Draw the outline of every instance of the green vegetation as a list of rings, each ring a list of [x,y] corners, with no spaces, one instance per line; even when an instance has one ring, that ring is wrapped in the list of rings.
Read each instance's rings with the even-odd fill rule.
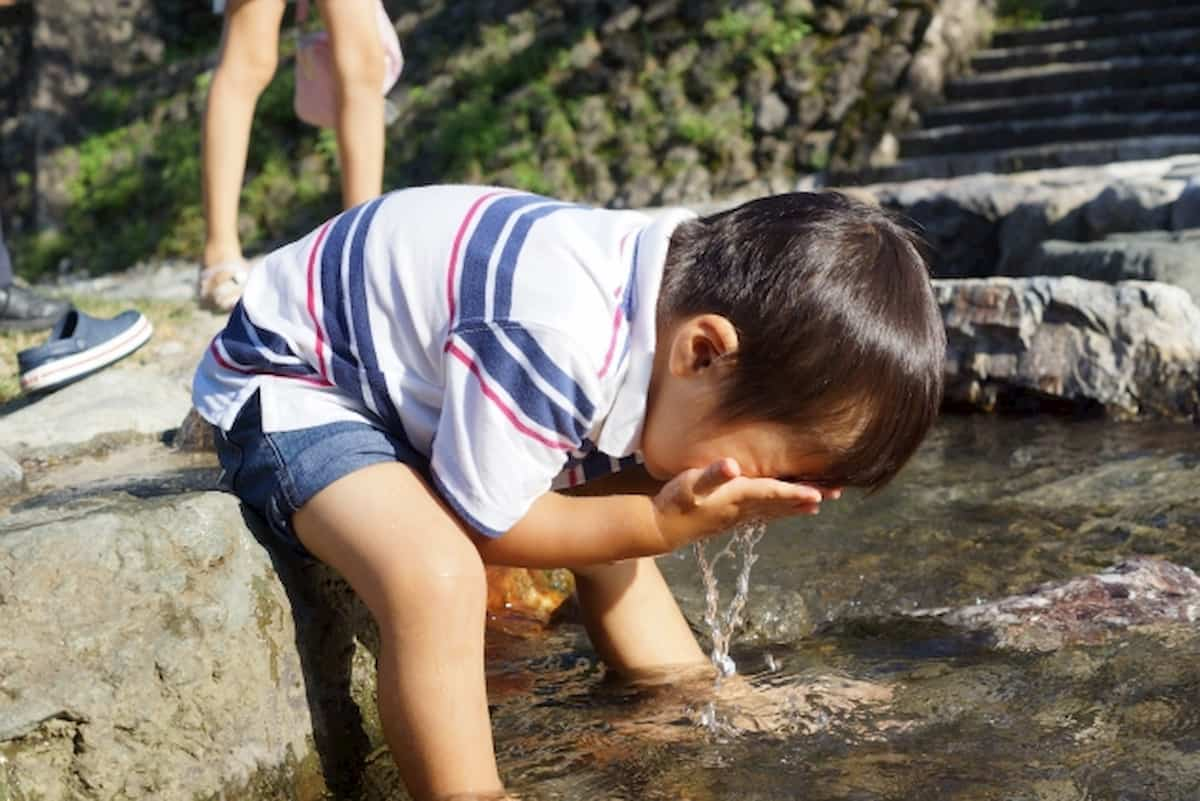
[[[704,27],[705,33],[714,40],[730,42],[743,54],[743,58],[753,59],[768,54],[780,57],[811,33],[812,28],[804,19],[797,17],[777,18],[775,10],[769,5],[758,6],[756,15],[744,10],[726,9],[720,16],[707,22]]]
[[[1044,22],[1045,8],[1046,4],[1045,0],[1000,0],[997,9],[997,24],[999,28],[1018,29],[1025,29],[1039,26]]]
[[[95,273],[123,269],[147,257],[197,257],[203,245],[203,219],[200,186],[201,171],[199,113],[210,74],[202,72],[189,96],[168,101],[189,103],[195,114],[182,120],[163,115],[156,123],[144,118],[86,138],[77,147],[58,155],[74,164],[64,188],[69,200],[61,226],[13,243],[22,274],[30,278],[53,271],[62,260],[69,259],[73,266]],[[299,218],[310,223],[333,210],[327,198],[335,150],[332,133],[303,130],[298,137],[292,108],[293,78],[289,70],[281,70],[260,101],[250,145],[247,179],[242,196],[242,230],[248,244],[279,241],[296,231],[297,210],[316,206]],[[121,93],[114,89],[101,97],[101,104],[117,113]],[[294,173],[297,163],[309,168],[299,176]]]
[[[817,57],[834,43],[789,3],[697,1],[685,13],[654,16],[637,6],[615,27],[604,4],[563,4],[534,0],[512,14],[492,4],[425,3],[415,14],[415,36],[402,36],[407,68],[392,98],[398,114],[388,133],[385,188],[458,181],[500,183],[565,198],[622,205],[667,202],[666,183],[694,165],[708,171],[713,192],[734,191],[763,170],[810,169],[818,164],[798,163],[786,140],[800,131],[780,130],[764,148],[754,118],[759,97],[786,84],[823,93],[831,66]],[[94,134],[54,156],[54,175],[61,175],[52,228],[14,241],[19,268],[29,278],[52,271],[66,259],[74,268],[97,272],[123,269],[146,258],[199,257],[204,227],[200,192],[200,121],[212,72],[186,41],[175,50],[195,65],[188,86],[157,100],[133,82],[96,88],[88,112]],[[257,106],[238,223],[247,252],[260,252],[306,232],[340,207],[336,138],[332,131],[307,128],[292,113],[291,36],[284,36],[280,71]]]

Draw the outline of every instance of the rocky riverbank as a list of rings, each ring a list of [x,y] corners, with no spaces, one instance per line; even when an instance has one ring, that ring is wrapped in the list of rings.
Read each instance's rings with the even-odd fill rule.
[[[196,266],[181,262],[58,286],[85,304],[145,305],[159,332],[137,356],[42,399],[7,401],[0,411],[0,605],[10,633],[0,654],[0,799],[321,798],[396,798],[395,777],[386,770],[373,703],[374,631],[363,608],[331,572],[272,554],[233,498],[213,491],[217,468],[211,452],[181,449],[194,359],[223,321],[193,308],[188,298]],[[1079,571],[1097,573],[1127,548],[1200,565],[1185,536],[1200,520],[1193,477],[1196,453],[1115,454],[1078,469],[1069,455],[1049,467],[1012,453],[1014,475],[1034,471],[997,515],[1047,541],[1045,524],[1098,550],[1082,563],[1069,560],[1037,594],[977,605],[957,596],[975,585],[985,599],[1028,589],[1025,573],[1014,586],[966,575],[941,596],[927,580],[856,606],[846,580],[819,593],[787,586],[806,574],[815,588],[825,568],[808,563],[819,544],[764,569],[762,590],[751,603],[743,644],[799,643],[843,626],[889,629],[907,591],[929,593],[917,607],[950,606],[920,613],[913,625],[950,627],[966,646],[1047,649],[1145,636],[1189,639],[1200,599],[1194,575],[1168,562],[1139,563],[1072,584]],[[975,407],[1085,410],[1154,423],[1199,417],[1200,313],[1185,288],[1154,282],[1059,277],[938,278],[936,288],[950,336],[949,401]],[[929,238],[954,248],[966,230],[1001,253],[980,269],[991,270],[1019,246],[995,237],[1021,235],[1016,219],[1045,219],[1047,232],[1090,220],[1091,232],[1123,229],[1144,215],[1155,225],[1187,218],[1191,181],[1168,177],[1170,192],[1068,184],[1074,206],[1055,200],[1044,182],[1021,177],[1010,204],[978,199],[958,185],[869,189],[936,225]],[[977,501],[971,466],[994,458],[991,450],[958,452],[937,435],[906,474],[915,508],[884,499],[836,525],[862,527],[870,538],[913,534],[914,509]],[[496,581],[492,603],[498,614],[516,609],[542,622],[571,591],[567,575],[548,573]],[[834,677],[809,685],[817,706],[867,713],[894,691]],[[848,555],[848,569],[881,578],[883,588],[907,586],[870,542],[865,553]],[[497,650],[510,662],[540,642],[539,626],[510,619]],[[932,543],[912,570],[954,574],[967,554],[950,547],[944,560]],[[700,620],[702,597],[674,559],[666,569],[692,619]],[[893,704],[917,716],[917,728],[934,723],[902,692]],[[833,736],[827,719],[813,712],[803,730]],[[956,507],[945,513],[968,528],[980,512]],[[500,689],[518,681],[510,665],[491,677]],[[380,770],[390,777],[375,796],[363,789]],[[1195,427],[1183,425],[1167,440],[1178,446]],[[1002,547],[1015,535],[1010,527],[985,547]],[[841,529],[829,532],[834,550],[845,540]],[[1109,448],[1098,428],[1087,435]]]

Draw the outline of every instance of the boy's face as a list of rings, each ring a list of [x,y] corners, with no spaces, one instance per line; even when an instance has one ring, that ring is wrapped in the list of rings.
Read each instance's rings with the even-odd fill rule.
[[[748,422],[718,426],[702,420],[687,420],[688,413],[683,411],[663,421],[663,426],[647,427],[643,437],[643,455],[647,471],[656,479],[666,481],[688,469],[706,467],[723,458],[732,458],[738,462],[742,475],[749,477],[766,477],[790,481],[823,475],[829,470],[830,458],[815,449],[808,449],[799,444],[796,432],[788,427],[773,422]]]
[[[640,446],[647,471],[656,479],[666,481],[688,469],[703,468],[723,458],[734,458],[745,476],[789,479],[825,475],[832,460],[815,445],[815,438],[805,438],[791,427],[777,423],[753,421],[727,423],[715,414],[724,367],[720,359],[737,351],[737,332],[727,320],[717,315],[701,315],[679,322],[660,335]]]

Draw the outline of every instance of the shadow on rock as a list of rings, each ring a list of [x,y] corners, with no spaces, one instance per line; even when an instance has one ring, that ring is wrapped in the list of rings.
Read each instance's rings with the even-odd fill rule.
[[[265,549],[289,600],[295,631],[296,650],[299,655],[313,729],[314,745],[327,789],[336,798],[370,799],[387,797],[371,792],[371,776],[380,771],[395,772],[384,742],[376,707],[375,674],[380,635],[369,611],[345,581],[333,569],[280,547],[260,516],[242,504],[242,515],[249,530]]]
[[[81,485],[56,489],[26,498],[13,505],[12,511],[17,512],[41,509],[55,509],[83,500],[121,493],[141,499],[150,499],[216,489],[219,470],[209,467],[183,469],[146,476],[124,476],[115,480],[89,482]]]

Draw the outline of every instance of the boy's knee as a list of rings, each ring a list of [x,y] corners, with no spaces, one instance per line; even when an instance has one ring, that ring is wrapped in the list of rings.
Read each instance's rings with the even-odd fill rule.
[[[380,567],[380,577],[382,582],[381,607],[377,612],[386,615],[408,612],[418,606],[436,610],[464,606],[482,609],[486,602],[487,586],[485,568],[474,546],[467,542],[465,548],[432,548],[420,554],[408,553],[400,555],[388,565]]]

